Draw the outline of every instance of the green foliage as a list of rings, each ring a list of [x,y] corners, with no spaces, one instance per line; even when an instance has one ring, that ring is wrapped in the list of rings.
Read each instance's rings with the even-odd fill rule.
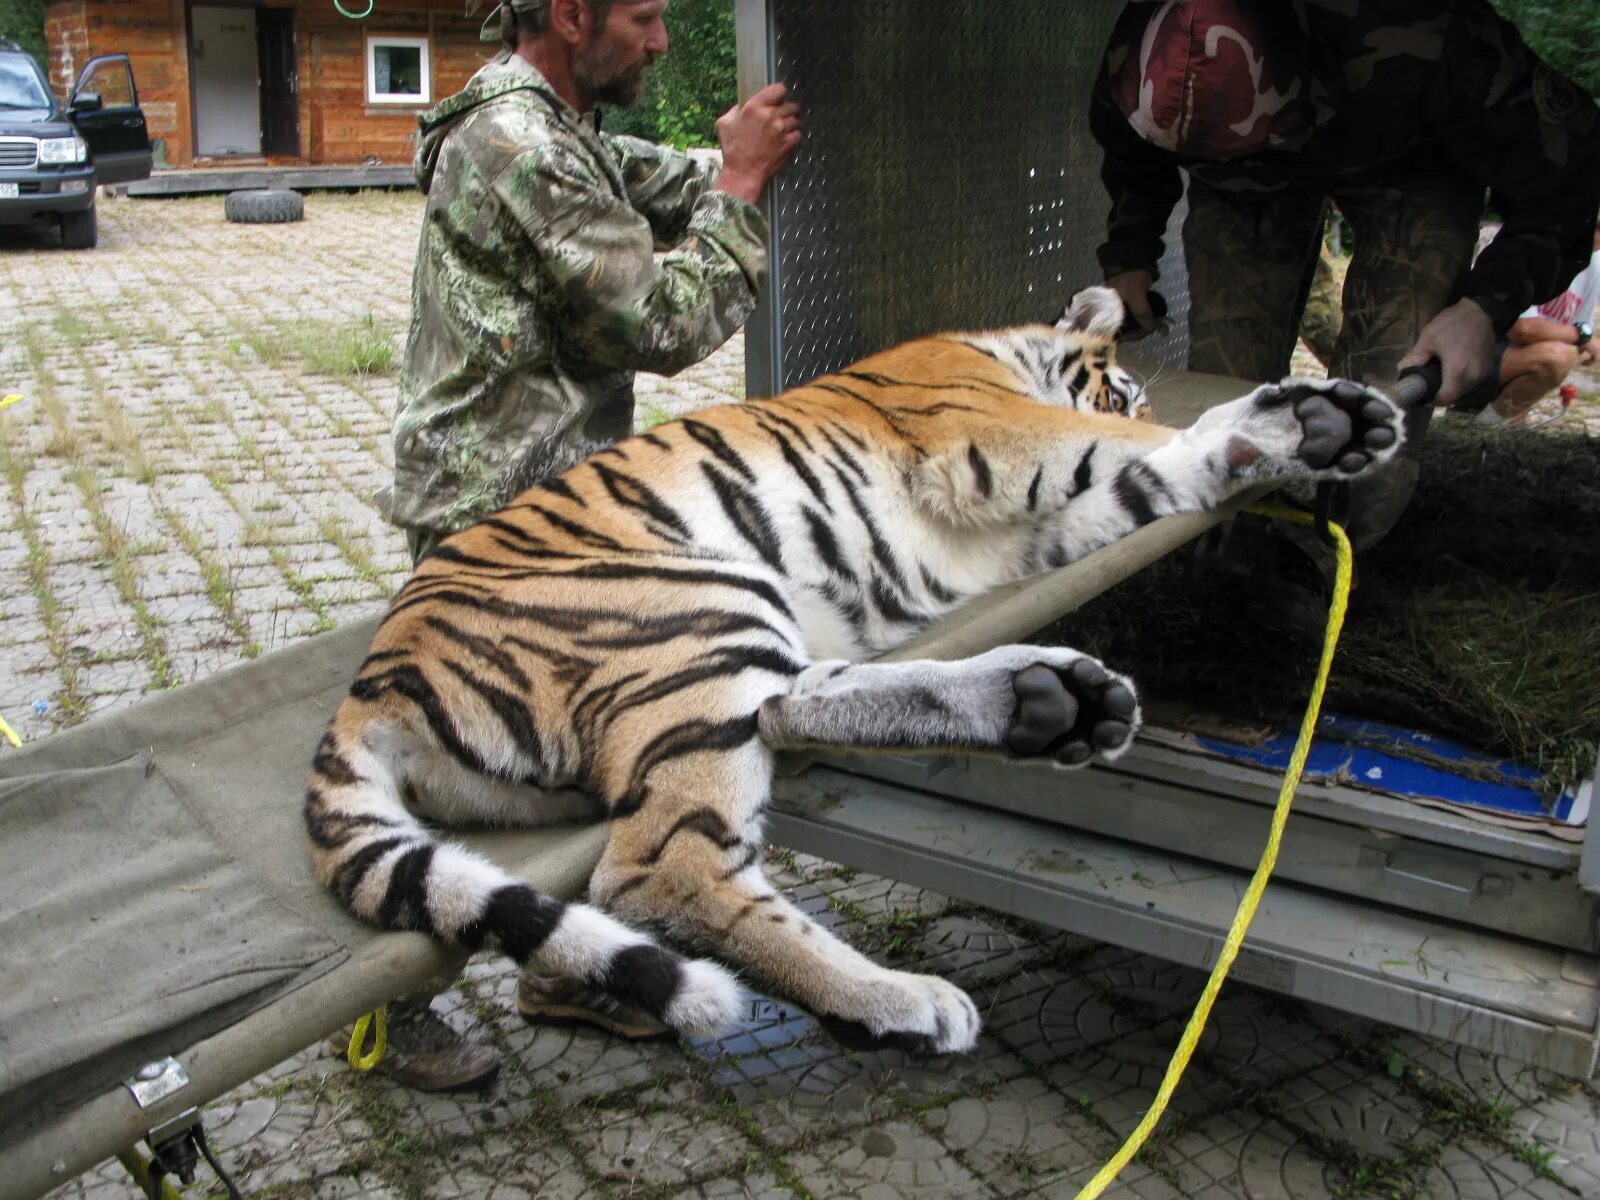
[[[636,108],[606,113],[606,129],[683,147],[717,145],[714,122],[737,101],[733,0],[674,0],[665,15],[671,44],[668,53],[650,69],[647,92]]]
[[[1542,58],[1595,96],[1600,98],[1600,5],[1590,0],[1491,0],[1497,11],[1516,26],[1529,46]]]
[[[46,44],[44,33],[44,0],[0,0],[0,37],[13,39],[34,56],[41,66],[47,69]]]

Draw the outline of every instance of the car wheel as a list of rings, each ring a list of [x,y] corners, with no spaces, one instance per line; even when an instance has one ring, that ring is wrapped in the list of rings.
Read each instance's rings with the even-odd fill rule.
[[[239,223],[282,223],[302,220],[304,213],[304,197],[293,190],[259,189],[230,192],[225,198],[225,216],[228,221]]]
[[[61,228],[62,246],[66,249],[89,249],[97,246],[97,217],[96,208],[92,205],[87,209],[80,212],[65,213],[61,215]]]

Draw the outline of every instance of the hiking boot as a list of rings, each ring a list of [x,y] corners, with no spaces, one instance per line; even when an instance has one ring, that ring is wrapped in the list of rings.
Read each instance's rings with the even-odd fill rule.
[[[516,1001],[517,1011],[531,1024],[567,1025],[577,1023],[594,1025],[618,1037],[633,1041],[667,1040],[676,1037],[675,1031],[655,1016],[636,1006],[567,978],[546,976],[524,971],[519,980]]]
[[[456,1032],[426,1004],[402,999],[388,1005],[386,1053],[373,1070],[406,1087],[429,1092],[468,1090],[485,1085],[499,1069],[497,1052]],[[347,1056],[351,1029],[346,1029],[328,1039],[327,1048],[341,1059]]]

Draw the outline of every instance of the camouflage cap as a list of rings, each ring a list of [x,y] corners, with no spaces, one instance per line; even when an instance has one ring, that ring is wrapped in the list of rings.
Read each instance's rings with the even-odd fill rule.
[[[480,32],[480,40],[487,42],[500,41],[514,47],[516,43],[514,13],[531,14],[547,11],[552,0],[502,0],[490,12]],[[644,0],[611,0],[612,3],[630,4],[644,2]]]

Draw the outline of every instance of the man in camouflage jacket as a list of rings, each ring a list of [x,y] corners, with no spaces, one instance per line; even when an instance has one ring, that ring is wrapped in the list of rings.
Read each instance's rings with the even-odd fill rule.
[[[1091,130],[1103,149],[1102,179],[1112,202],[1098,262],[1144,332],[1156,327],[1149,300],[1167,224],[1188,179],[1183,245],[1189,280],[1190,369],[1272,381],[1286,374],[1315,276],[1327,205],[1334,201],[1353,229],[1354,249],[1343,287],[1343,312],[1328,356],[1329,373],[1384,384],[1407,366],[1438,358],[1444,378],[1436,403],[1448,404],[1492,371],[1492,347],[1526,307],[1560,293],[1585,262],[1600,194],[1600,113],[1589,96],[1536,57],[1484,0],[1172,0],[1127,5],[1111,36],[1091,103]],[[1349,530],[1358,547],[1377,541],[1396,521],[1415,487],[1417,460],[1405,456],[1353,488]],[[1486,192],[1504,225],[1474,264],[1473,255]]]
[[[660,0],[513,0],[503,23],[508,52],[479,71],[463,91],[422,115],[416,173],[427,200],[414,279],[412,316],[400,388],[391,517],[407,531],[414,556],[505,503],[511,496],[632,431],[634,371],[673,374],[711,354],[745,323],[765,275],[767,226],[754,201],[799,139],[797,109],[774,84],[717,122],[724,153],[721,167],[666,148],[600,132],[597,102],[631,104],[642,90],[644,68],[668,47]],[[652,255],[657,243],[674,247],[658,265]]]
[[[1355,244],[1334,371],[1384,382],[1404,353],[1406,363],[1438,355],[1446,373],[1442,404],[1488,373],[1490,345],[1528,306],[1558,294],[1585,263],[1600,193],[1600,111],[1576,86],[1531,54],[1513,27],[1481,0],[1189,0],[1176,4],[1130,3],[1110,39],[1092,103],[1091,127],[1105,154],[1101,173],[1112,203],[1100,265],[1144,324],[1168,218],[1183,191],[1180,168],[1188,172],[1190,212],[1183,233],[1192,304],[1193,369],[1272,379],[1286,372],[1319,248],[1326,202],[1333,198],[1354,228]],[[1471,261],[1486,188],[1505,224],[1474,266]],[[1161,98],[1185,76],[1202,92],[1164,110]],[[1195,51],[1200,73],[1162,61],[1162,51]]]

